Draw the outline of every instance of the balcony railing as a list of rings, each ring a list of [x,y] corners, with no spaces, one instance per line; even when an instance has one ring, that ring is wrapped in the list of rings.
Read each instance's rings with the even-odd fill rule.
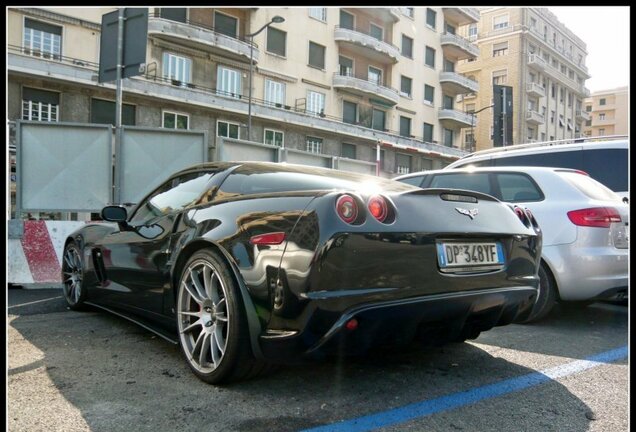
[[[536,83],[528,83],[526,87],[526,89],[528,93],[537,97],[545,97],[545,88],[540,85]]]
[[[440,84],[444,85],[446,83],[451,85],[454,87],[452,93],[456,94],[469,93],[474,93],[479,91],[479,83],[460,74],[455,72],[450,72],[442,71],[439,75]]]
[[[575,112],[576,118],[580,119],[585,120],[585,121],[590,120],[590,113],[586,111],[581,109],[577,109]]]
[[[448,124],[450,123],[451,127],[457,128],[466,127],[470,127],[472,124],[473,116],[468,113],[454,109],[441,108],[438,113],[438,119]]]
[[[458,48],[465,52],[470,57],[477,57],[479,54],[479,49],[477,45],[462,37],[455,34],[445,33],[440,36],[440,42],[443,48],[450,45]]]
[[[528,110],[526,113],[526,121],[537,124],[543,124],[545,121],[544,115],[532,110]]]
[[[533,66],[539,69],[540,70],[544,70],[547,66],[547,62],[541,57],[537,54],[529,54],[528,57],[528,66]]]
[[[334,37],[336,41],[347,42],[352,43],[360,47],[368,48],[374,52],[389,58],[394,62],[398,61],[400,54],[399,48],[389,42],[385,39],[381,40],[360,29],[352,29],[335,25]]]
[[[397,104],[399,101],[399,91],[387,86],[382,83],[363,77],[357,77],[350,73],[342,71],[334,73],[333,78],[333,86],[340,88],[349,88],[372,96],[379,97],[393,104]]]

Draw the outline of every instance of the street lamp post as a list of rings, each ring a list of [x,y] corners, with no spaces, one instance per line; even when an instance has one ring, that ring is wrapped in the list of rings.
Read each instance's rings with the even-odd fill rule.
[[[494,104],[480,109],[476,111],[473,111],[469,114],[471,114],[471,134],[472,140],[471,147],[474,146],[476,150],[476,141],[474,135],[474,123],[475,115],[486,109],[494,107]]]
[[[266,24],[257,31],[246,36],[250,38],[250,59],[249,78],[248,101],[248,113],[247,136],[247,140],[251,142],[251,119],[252,97],[252,84],[253,62],[253,38],[266,28],[275,23],[281,23],[286,20],[282,17],[277,15],[272,18],[271,21]]]

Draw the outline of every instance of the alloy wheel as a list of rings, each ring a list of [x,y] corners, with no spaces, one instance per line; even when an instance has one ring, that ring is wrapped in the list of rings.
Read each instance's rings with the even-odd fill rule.
[[[65,250],[62,269],[64,289],[64,293],[69,303],[76,304],[80,301],[82,281],[82,267],[80,254],[76,247],[70,246]]]

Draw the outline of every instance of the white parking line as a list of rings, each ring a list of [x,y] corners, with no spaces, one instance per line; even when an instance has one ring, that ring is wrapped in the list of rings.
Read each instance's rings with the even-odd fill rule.
[[[62,296],[58,296],[52,298],[44,299],[31,302],[21,304],[17,305],[9,306],[8,309],[10,309],[25,306],[43,302],[52,300],[62,298]]]

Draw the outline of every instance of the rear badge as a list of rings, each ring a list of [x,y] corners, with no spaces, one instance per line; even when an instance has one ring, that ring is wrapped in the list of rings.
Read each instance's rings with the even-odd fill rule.
[[[478,209],[475,208],[475,209],[470,210],[462,208],[455,208],[459,213],[470,217],[471,221],[478,213]]]

